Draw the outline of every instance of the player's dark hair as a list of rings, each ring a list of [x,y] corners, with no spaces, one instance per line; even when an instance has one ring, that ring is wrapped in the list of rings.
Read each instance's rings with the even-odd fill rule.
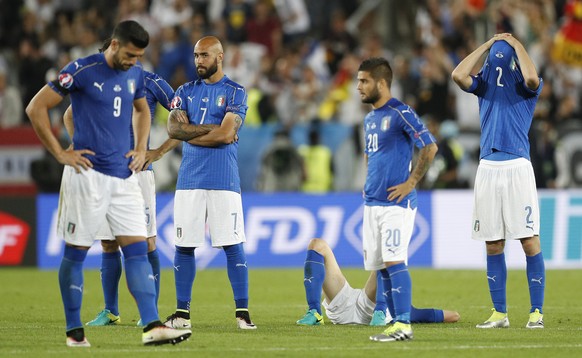
[[[149,35],[147,31],[137,22],[132,20],[128,20],[119,23],[113,30],[112,39],[117,39],[121,45],[126,45],[127,43],[131,43],[137,47],[141,49],[146,48],[149,42]]]
[[[391,67],[389,63],[386,59],[379,57],[374,57],[364,60],[360,65],[358,71],[369,72],[372,78],[376,81],[383,79],[387,82],[388,88],[390,88],[393,75]]]
[[[106,39],[102,46],[99,50],[100,53],[104,52],[108,49],[111,44],[112,38],[107,38],[109,39]]]

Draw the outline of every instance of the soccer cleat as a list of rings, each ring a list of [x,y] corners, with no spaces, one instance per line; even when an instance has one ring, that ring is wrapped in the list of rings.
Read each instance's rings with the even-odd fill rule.
[[[166,320],[164,323],[165,326],[170,328],[181,329],[190,329],[191,327],[191,323],[190,319],[184,318],[177,315],[177,313],[174,313],[166,318]]]
[[[116,325],[121,323],[120,316],[117,316],[111,313],[108,309],[105,309],[98,313],[98,314],[95,319],[86,323],[87,326],[99,326]]]
[[[239,329],[248,330],[252,330],[257,329],[256,325],[251,321],[249,312],[245,309],[237,309],[235,312],[235,316],[237,321],[237,325]]]
[[[192,334],[191,330],[187,329],[182,329],[180,330],[171,328],[164,326],[157,326],[142,334],[142,342],[146,345],[157,345],[168,344],[170,343],[174,345],[179,343],[189,338]]]
[[[136,324],[137,327],[145,327],[145,325],[143,324],[141,319],[139,319]]]
[[[370,340],[377,342],[385,342],[404,341],[408,341],[413,339],[413,332],[410,324],[406,324],[401,322],[396,322],[381,333],[377,335],[370,336]]]
[[[318,313],[316,309],[308,309],[306,313],[302,318],[295,322],[299,325],[312,325],[316,326],[319,325],[324,325],[324,320],[322,315]]]
[[[69,347],[91,347],[90,343],[89,342],[85,337],[83,328],[78,328],[67,332],[66,345]]]
[[[492,310],[493,312],[489,319],[482,323],[476,325],[476,328],[486,329],[493,328],[508,328],[510,324],[509,323],[508,317],[507,313],[498,312],[493,308]]]
[[[386,316],[384,311],[379,310],[375,310],[372,317],[370,324],[370,326],[386,326]]]
[[[537,329],[544,328],[543,315],[544,314],[540,313],[539,309],[535,309],[533,313],[532,311],[529,316],[529,320],[527,324],[526,323],[526,328],[533,329]]]
[[[91,346],[88,340],[87,340],[85,336],[81,341],[78,341],[71,337],[67,337],[66,341],[66,345],[69,347],[91,347]]]

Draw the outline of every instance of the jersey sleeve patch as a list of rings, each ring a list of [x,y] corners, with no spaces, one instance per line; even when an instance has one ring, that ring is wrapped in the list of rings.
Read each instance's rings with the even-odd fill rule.
[[[60,86],[63,88],[69,90],[72,85],[74,81],[73,77],[70,73],[64,72],[58,76],[58,81]]]
[[[181,97],[177,96],[175,96],[172,100],[170,104],[170,108],[171,110],[176,109],[182,109],[182,101]]]

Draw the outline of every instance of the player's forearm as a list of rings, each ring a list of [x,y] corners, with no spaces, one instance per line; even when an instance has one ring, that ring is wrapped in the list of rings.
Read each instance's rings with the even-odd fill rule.
[[[181,140],[171,139],[167,139],[157,150],[159,151],[160,155],[161,156],[165,155],[168,152],[172,150],[180,144]]]
[[[537,71],[533,62],[525,49],[522,44],[517,42],[517,43],[513,45],[517,55],[521,69],[522,74],[526,83],[527,87],[533,90],[537,89],[539,85],[539,79]]]
[[[52,131],[48,114],[48,108],[35,107],[34,100],[26,107],[26,112],[37,135],[42,143],[51,154],[60,162],[61,155],[64,150],[55,136]]]
[[[168,134],[171,139],[186,141],[199,137],[208,133],[213,129],[218,127],[218,125],[208,124],[204,124],[196,125],[184,122],[185,111],[174,110],[170,112],[167,124],[167,128]]]
[[[192,139],[188,141],[188,143],[201,146],[210,147],[215,147],[226,144],[232,144],[235,140],[235,134],[226,133],[222,128],[218,128],[206,134]]]
[[[480,46],[459,63],[456,67],[451,74],[451,77],[456,84],[463,89],[467,89],[471,86],[472,82],[471,74],[473,70],[480,61],[482,57],[489,49],[491,45],[489,41]]]
[[[63,123],[71,141],[74,135],[74,126],[72,108],[70,105],[65,112],[63,116]]]
[[[140,111],[138,112],[134,112],[135,114],[133,117],[133,126],[135,142],[134,149],[137,150],[143,151],[147,150],[147,143],[150,131],[151,123],[151,119],[149,111]]]
[[[415,187],[417,184],[424,176],[428,170],[438,150],[436,143],[432,143],[420,149],[416,165],[413,170],[408,180],[410,184],[411,184]]]

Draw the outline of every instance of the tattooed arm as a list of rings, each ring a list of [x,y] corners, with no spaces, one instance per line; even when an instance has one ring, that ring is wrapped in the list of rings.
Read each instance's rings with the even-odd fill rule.
[[[397,203],[400,203],[415,187],[425,174],[429,168],[437,152],[438,148],[434,142],[420,149],[416,165],[410,175],[406,182],[400,184],[389,188],[387,190],[389,194],[387,199],[392,200],[397,199]]]
[[[173,109],[169,114],[167,125],[168,134],[170,138],[184,141],[188,141],[194,138],[207,134],[213,129],[219,127],[218,125],[210,124],[202,124],[198,125],[190,124],[188,118],[186,111],[177,109]]]
[[[238,138],[238,130],[242,124],[242,118],[237,114],[228,111],[225,116],[220,126],[220,127],[214,129],[208,133],[188,141],[188,143],[201,146],[210,147],[214,147],[235,142]]]

